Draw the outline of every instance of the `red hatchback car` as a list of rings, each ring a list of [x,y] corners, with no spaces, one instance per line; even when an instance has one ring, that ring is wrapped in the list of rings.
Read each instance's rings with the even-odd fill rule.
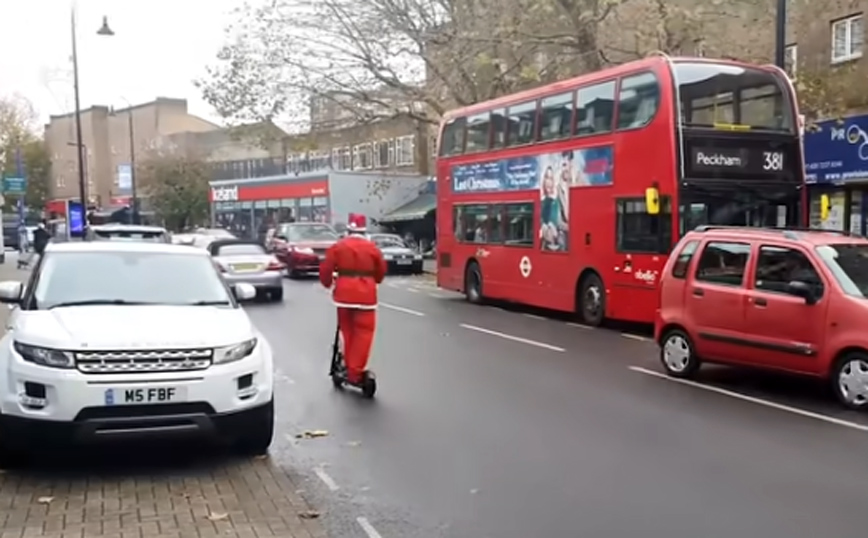
[[[702,362],[731,364],[800,374],[828,380],[839,400],[850,409],[868,409],[868,240],[843,233],[816,230],[722,227],[704,226],[686,234],[673,251],[661,277],[661,298],[655,324],[655,339],[659,346],[662,365],[669,375],[684,378],[695,374]]]
[[[324,258],[326,250],[339,240],[339,236],[332,226],[322,223],[285,223],[278,226],[270,245],[270,249],[274,254],[286,267],[288,276],[292,279],[304,274],[318,271],[320,263]]]

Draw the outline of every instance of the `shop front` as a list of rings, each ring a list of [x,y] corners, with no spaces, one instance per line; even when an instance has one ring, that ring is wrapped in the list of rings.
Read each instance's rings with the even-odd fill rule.
[[[866,221],[868,217],[868,115],[846,117],[843,121],[831,120],[818,123],[815,127],[806,129],[804,140],[804,148],[811,226],[825,229],[845,231],[862,235],[866,234]],[[827,195],[830,203],[828,220],[821,221],[821,199],[822,195]]]
[[[263,236],[267,228],[281,222],[327,222],[329,218],[329,191],[327,178],[313,178],[303,181],[294,181],[288,178],[283,181],[270,181],[265,178],[259,179],[211,182],[210,199],[212,206],[212,222],[214,226],[225,229],[240,237],[255,239]]]

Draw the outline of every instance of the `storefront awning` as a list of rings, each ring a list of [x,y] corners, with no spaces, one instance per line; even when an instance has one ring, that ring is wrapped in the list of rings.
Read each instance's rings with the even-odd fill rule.
[[[428,213],[436,208],[436,196],[433,194],[423,194],[418,197],[381,218],[379,222],[384,223],[401,222],[417,220],[423,219]]]

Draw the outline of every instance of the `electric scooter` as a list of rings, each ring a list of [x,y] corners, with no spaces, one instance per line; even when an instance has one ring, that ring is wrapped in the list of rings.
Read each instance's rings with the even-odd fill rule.
[[[336,389],[342,389],[346,385],[352,386],[360,390],[365,398],[371,399],[375,395],[377,388],[376,379],[374,373],[370,371],[365,371],[360,382],[356,383],[349,382],[347,378],[347,370],[344,355],[341,349],[340,329],[338,325],[336,329],[332,352],[331,366],[329,374]]]

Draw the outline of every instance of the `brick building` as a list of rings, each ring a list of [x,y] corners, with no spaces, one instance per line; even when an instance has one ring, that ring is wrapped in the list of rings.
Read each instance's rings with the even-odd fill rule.
[[[118,165],[129,165],[131,158],[129,122],[132,113],[135,149],[138,158],[157,147],[161,138],[174,133],[211,131],[218,129],[217,125],[188,113],[186,99],[157,98],[155,101],[123,109],[112,110],[105,106],[95,106],[81,111],[82,139],[85,160],[84,164],[87,183],[87,192],[90,203],[101,206],[111,205],[112,199],[127,196],[129,192],[121,192],[117,185]],[[49,191],[49,199],[57,202],[50,205],[50,210],[58,212],[64,200],[79,197],[78,163],[76,149],[76,138],[74,113],[50,117],[49,123],[45,125],[45,138],[52,160],[52,180]]]
[[[868,0],[832,0],[814,3],[801,0],[792,3],[788,19],[788,57],[799,94],[802,110],[817,123],[809,123],[804,142],[812,224],[862,234],[868,233],[868,94],[864,89],[864,82],[868,76],[868,62],[864,58],[864,15],[868,10]],[[819,198],[824,193],[829,194],[832,202],[831,218],[823,224],[819,220]]]

